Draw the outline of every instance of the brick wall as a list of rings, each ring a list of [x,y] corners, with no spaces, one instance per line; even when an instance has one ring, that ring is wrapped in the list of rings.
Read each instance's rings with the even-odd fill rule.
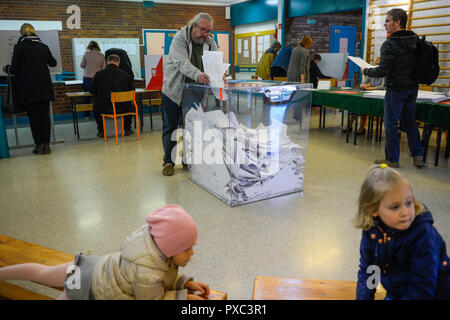
[[[61,21],[64,29],[59,32],[59,36],[61,51],[62,69],[70,72],[74,71],[72,53],[72,38],[139,38],[142,44],[142,29],[180,29],[199,12],[208,12],[214,19],[214,30],[231,32],[230,60],[232,64],[232,70],[234,70],[234,28],[230,24],[230,20],[225,20],[225,7],[219,6],[208,6],[161,4],[155,3],[154,8],[144,8],[141,2],[135,2],[95,0],[74,0],[70,1],[56,0],[41,0],[37,1],[21,0],[0,0],[0,19],[7,20],[30,20]],[[70,100],[64,96],[64,91],[81,91],[81,86],[73,86],[66,88],[58,84],[55,88],[56,101],[53,105],[54,113],[66,113],[70,111]],[[65,12],[70,5],[78,5],[81,10],[81,30],[68,30],[66,22],[70,15]],[[140,47],[141,61],[141,67],[144,67],[144,47]]]

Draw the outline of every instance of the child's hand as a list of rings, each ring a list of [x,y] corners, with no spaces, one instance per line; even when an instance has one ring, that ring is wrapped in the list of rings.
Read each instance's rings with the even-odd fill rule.
[[[209,296],[210,290],[209,286],[206,284],[199,282],[193,281],[189,281],[185,284],[185,288],[188,290],[188,294],[191,294],[197,291],[200,291],[201,294],[200,295],[207,298]]]

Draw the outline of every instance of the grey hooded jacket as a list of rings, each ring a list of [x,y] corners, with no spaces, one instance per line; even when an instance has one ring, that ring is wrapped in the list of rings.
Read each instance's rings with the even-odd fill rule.
[[[185,26],[176,34],[172,42],[169,53],[164,61],[163,70],[164,75],[163,82],[162,93],[179,106],[182,99],[182,88],[181,86],[184,81],[186,76],[196,81],[198,77],[202,72],[191,63],[190,60],[192,52],[192,40],[190,36],[191,26]],[[209,36],[203,46],[203,50],[216,51],[219,49],[211,36]]]

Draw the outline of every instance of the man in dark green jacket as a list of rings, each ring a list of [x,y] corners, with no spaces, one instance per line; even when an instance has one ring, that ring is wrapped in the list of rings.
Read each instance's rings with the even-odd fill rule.
[[[387,31],[390,35],[381,48],[381,58],[379,66],[375,68],[369,68],[361,70],[364,75],[376,78],[386,77],[386,93],[384,101],[384,118],[386,142],[385,147],[385,159],[375,161],[376,164],[385,163],[392,167],[399,167],[400,147],[398,133],[398,121],[401,120],[407,135],[408,143],[415,167],[422,168],[424,165],[422,158],[422,146],[419,131],[415,119],[415,104],[418,92],[418,84],[414,77],[414,71],[416,63],[415,53],[417,36],[414,32],[406,30],[407,14],[404,10],[396,8],[387,12],[386,20],[384,25]]]

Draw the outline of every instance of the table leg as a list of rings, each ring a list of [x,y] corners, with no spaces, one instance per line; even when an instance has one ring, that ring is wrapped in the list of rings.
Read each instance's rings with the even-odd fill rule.
[[[53,115],[52,102],[50,101],[49,107],[50,115],[51,115],[50,119],[51,125],[52,137],[53,143],[56,143],[55,130],[54,120]]]
[[[346,143],[350,142],[349,141],[350,127],[350,116],[351,112],[349,111],[348,110],[347,119],[347,124],[346,139]]]
[[[449,138],[448,140],[448,136],[447,134],[446,145],[444,157],[447,158],[445,159],[449,158],[450,149]]]
[[[319,129],[321,128],[322,124],[322,112],[323,106],[319,106]]]
[[[438,128],[437,137],[437,144],[436,151],[435,162],[435,166],[438,166],[440,150],[441,140],[442,132],[442,128]]]
[[[354,133],[353,131],[354,137],[354,145],[358,144],[357,143],[357,135],[358,125],[358,121],[359,115],[357,114],[355,114]]]
[[[325,128],[326,111],[326,107],[324,106],[322,107],[323,111],[323,121],[322,128]]]
[[[75,115],[75,108],[74,97],[71,97],[71,102],[72,112],[73,120],[74,130],[74,134],[78,133],[77,132],[76,130]]]
[[[428,150],[430,135],[431,137],[432,128],[430,125],[426,124],[425,123],[423,130],[422,136],[423,144],[423,162],[425,163],[426,161]]]

